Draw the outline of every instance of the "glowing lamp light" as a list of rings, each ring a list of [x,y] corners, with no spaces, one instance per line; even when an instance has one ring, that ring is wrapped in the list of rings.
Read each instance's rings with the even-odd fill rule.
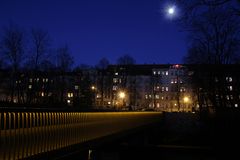
[[[94,90],[97,88],[95,86],[91,86],[91,89]]]
[[[188,103],[189,101],[189,97],[184,97],[183,101],[184,99],[184,103]]]
[[[124,99],[126,95],[124,92],[119,92],[119,97],[122,99]]]

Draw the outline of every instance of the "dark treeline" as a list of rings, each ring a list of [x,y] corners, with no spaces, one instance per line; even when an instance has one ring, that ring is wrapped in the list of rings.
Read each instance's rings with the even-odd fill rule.
[[[192,1],[178,0],[183,12],[179,21],[182,28],[188,35],[188,43],[189,41],[188,51],[183,60],[184,64],[199,64],[194,66],[193,87],[195,94],[197,95],[200,108],[205,105],[212,109],[221,108],[225,108],[229,105],[233,106],[233,104],[226,104],[235,97],[238,99],[237,94],[234,93],[239,93],[239,76],[238,70],[230,67],[224,67],[224,65],[240,64],[240,0],[196,0]],[[234,83],[236,87],[231,88]]]
[[[96,80],[96,73],[99,77],[103,76],[104,69],[110,64],[107,58],[102,58],[95,67],[81,64],[74,67],[74,59],[71,53],[71,51],[67,44],[63,45],[58,48],[53,48],[51,44],[51,37],[47,31],[37,28],[33,28],[27,31],[16,25],[11,24],[1,29],[0,33],[0,85],[1,103],[5,105],[19,104],[33,106],[45,106],[58,107],[70,105],[73,106],[83,106],[87,107],[93,105],[93,94],[91,91],[91,86]],[[117,61],[118,64],[134,64],[135,60],[127,54],[120,57]]]

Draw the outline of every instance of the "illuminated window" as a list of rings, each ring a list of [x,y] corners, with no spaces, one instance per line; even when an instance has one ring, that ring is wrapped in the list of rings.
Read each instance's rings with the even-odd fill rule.
[[[187,90],[183,87],[181,87],[180,90],[180,92],[185,92]]]
[[[117,86],[113,86],[113,90],[116,91],[118,87]]]
[[[171,78],[171,84],[175,83],[174,82],[173,78],[172,80]]]
[[[28,88],[31,89],[32,89],[32,85],[29,85]]]
[[[74,88],[76,89],[74,90],[76,90],[80,89],[79,88],[78,84],[77,86],[76,84]]]
[[[228,87],[231,92],[233,89],[233,88],[234,87],[230,86]]]
[[[145,99],[148,99],[148,95],[145,95]]]
[[[43,77],[43,82],[45,82],[45,79]]]
[[[229,100],[230,99],[229,96],[230,95],[226,95],[226,99]]]
[[[164,87],[162,87],[162,91],[164,91]]]
[[[157,108],[161,107],[160,106],[159,102],[158,104],[157,102]]]
[[[32,78],[30,78],[29,81],[30,82],[32,83]]]
[[[36,79],[38,83],[39,79],[39,78]]]
[[[155,98],[158,99],[159,99],[159,95],[155,95]]]
[[[71,92],[68,93],[68,98],[69,98],[73,97],[73,93]]]
[[[150,98],[153,96],[149,95],[149,99]]]
[[[174,81],[175,85],[177,83],[177,79],[175,79]]]
[[[233,100],[233,95],[230,95],[230,99]]]
[[[44,79],[47,81],[45,82],[48,82],[48,78]]]
[[[226,81],[228,82],[232,82],[233,78],[232,80],[232,77],[226,77]]]
[[[168,87],[166,87],[165,90],[168,91]]]
[[[72,102],[69,100],[67,100],[67,103],[70,104]]]
[[[158,75],[162,74],[160,73],[162,72],[158,71]]]
[[[156,75],[156,71],[153,71],[153,74]]]
[[[117,83],[118,81],[118,79],[117,78],[113,78],[113,83]]]
[[[236,107],[238,107],[238,104],[233,105]]]
[[[163,100],[164,98],[162,95],[161,99]]]
[[[41,92],[41,96],[44,97],[44,92]]]
[[[118,74],[118,72],[115,72],[116,77]]]
[[[168,71],[166,71],[166,75],[168,75]]]

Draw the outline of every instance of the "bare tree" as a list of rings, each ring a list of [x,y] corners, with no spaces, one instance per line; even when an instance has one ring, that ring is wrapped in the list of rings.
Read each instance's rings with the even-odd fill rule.
[[[131,56],[127,54],[124,55],[118,58],[117,63],[117,64],[122,65],[132,65],[136,63],[135,59]]]
[[[34,70],[38,70],[40,68],[38,68],[40,64],[44,59],[43,59],[46,54],[47,53],[50,41],[50,38],[47,32],[43,30],[39,29],[32,29],[31,34],[32,47],[31,49],[32,55],[32,59],[34,66]]]
[[[100,60],[97,65],[96,67],[99,69],[106,69],[110,63],[108,59],[104,57],[105,58],[100,59]]]
[[[185,17],[183,17],[182,21],[190,34],[189,38],[191,43],[189,51],[185,58],[185,63],[193,63],[216,64],[223,64],[236,63],[235,60],[240,56],[238,51],[240,47],[240,21],[240,17],[235,15],[231,10],[230,7],[224,6],[205,5],[204,7],[200,8],[201,5],[196,3],[195,2],[195,8],[193,4],[187,5],[191,10],[192,12],[188,11]],[[203,2],[199,0],[198,3]]]
[[[24,32],[18,27],[14,25],[4,28],[3,33],[3,35],[0,43],[1,47],[1,51],[0,51],[6,62],[11,68],[11,76],[10,78],[11,82],[10,86],[11,90],[11,102],[13,102],[14,95],[17,88],[19,88],[18,84],[19,85],[20,85],[17,80],[18,80],[18,74],[21,64],[23,60],[24,48]],[[17,94],[18,98],[18,101],[20,101],[20,93],[18,90]]]
[[[57,68],[59,71],[60,78],[59,85],[58,84],[60,91],[60,101],[63,102],[64,102],[64,95],[66,88],[66,73],[71,70],[72,67],[74,62],[73,58],[70,53],[69,47],[67,45],[63,47],[57,49]]]
[[[189,34],[190,46],[187,54],[184,59],[184,62],[190,64],[213,64],[215,65],[207,65],[209,68],[214,67],[218,63],[220,68],[222,64],[232,64],[236,63],[240,56],[240,17],[237,13],[237,11],[240,7],[238,1],[236,6],[236,1],[224,0],[197,0],[195,1],[181,1],[185,12],[180,22]],[[207,109],[211,109],[211,105],[215,109],[220,107],[220,108],[225,106],[225,100],[221,97],[226,97],[225,86],[224,81],[219,81],[224,78],[223,75],[218,73],[222,71],[217,70],[217,65],[215,69],[205,71],[202,69],[204,65],[196,65],[194,68],[193,84],[194,90],[198,98],[198,103],[200,107],[200,110],[202,110],[202,106],[206,106]],[[218,99],[217,100],[216,95],[219,95]],[[216,80],[220,80],[217,82],[216,84]]]
[[[70,71],[72,67],[74,62],[73,57],[72,57],[68,46],[67,45],[63,47],[57,49],[57,69],[58,67],[61,72],[65,72]]]
[[[100,86],[97,86],[98,90],[99,91],[100,91],[101,96],[101,100],[100,105],[102,105],[103,107],[104,103],[103,101],[104,99],[104,92],[106,91],[107,83],[106,85],[105,75],[106,69],[110,63],[109,63],[108,59],[104,58],[102,58],[99,62],[96,67],[98,71],[98,75],[97,84]]]

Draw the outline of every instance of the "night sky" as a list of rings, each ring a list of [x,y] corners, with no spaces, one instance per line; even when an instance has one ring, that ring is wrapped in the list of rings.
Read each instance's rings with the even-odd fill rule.
[[[163,63],[181,63],[187,49],[186,42],[186,33],[179,31],[182,29],[175,23],[174,19],[169,19],[164,14],[164,10],[171,2],[159,0],[0,0],[0,28],[9,25],[7,24],[13,23],[27,30],[33,27],[37,28],[41,28],[48,31],[52,39],[53,47],[57,47],[68,44],[70,48],[76,64],[84,64],[95,65],[102,57],[106,57],[112,63],[116,63],[117,58],[125,54],[128,54],[135,58],[136,62],[140,64]]]

